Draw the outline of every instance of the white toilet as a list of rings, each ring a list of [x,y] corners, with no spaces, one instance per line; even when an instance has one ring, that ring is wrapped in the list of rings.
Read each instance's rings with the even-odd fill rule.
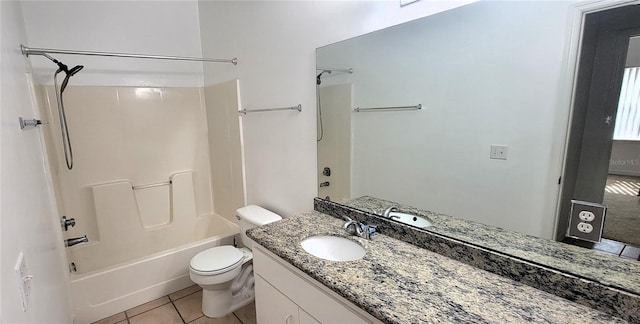
[[[202,311],[206,316],[217,318],[222,317],[248,304],[253,300],[255,295],[254,288],[253,268],[251,262],[253,255],[250,249],[253,241],[245,235],[247,229],[281,220],[281,216],[256,205],[251,205],[237,209],[236,216],[239,222],[242,243],[245,247],[239,248],[229,245],[211,248],[197,254],[190,260],[190,279],[203,288],[202,305]]]

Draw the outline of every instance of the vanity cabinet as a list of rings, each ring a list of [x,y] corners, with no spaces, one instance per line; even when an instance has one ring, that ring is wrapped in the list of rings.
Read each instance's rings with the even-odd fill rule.
[[[311,315],[307,313],[296,304],[259,276],[255,276],[255,281],[256,301],[260,301],[258,307],[258,302],[256,302],[256,310],[259,323],[275,323],[298,324],[319,324],[320,322],[314,319]]]
[[[254,244],[253,252],[254,256],[253,263],[254,263],[256,311],[257,320],[258,324],[269,323],[297,324],[318,323],[381,323],[381,322],[318,282],[261,246]]]

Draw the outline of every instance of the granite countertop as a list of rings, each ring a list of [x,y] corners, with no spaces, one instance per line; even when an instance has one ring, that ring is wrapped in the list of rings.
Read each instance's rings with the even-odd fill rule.
[[[378,319],[388,323],[447,322],[479,322],[494,323],[517,322],[558,323],[592,323],[596,322],[625,323],[620,319],[506,278],[451,259],[425,249],[382,235],[376,235],[372,241],[349,235],[342,229],[342,220],[314,211],[292,217],[247,231],[247,235],[253,240]],[[367,253],[362,259],[348,262],[329,261],[312,256],[302,249],[300,242],[305,238],[314,235],[329,235],[342,236],[358,242],[365,247]]]
[[[379,214],[386,208],[394,205],[406,212],[427,217],[432,220],[433,225],[425,230],[509,255],[567,273],[599,282],[605,285],[640,295],[640,263],[635,260],[621,258],[611,254],[595,250],[591,250],[565,243],[540,238],[472,221],[457,218],[369,196],[363,196],[342,203],[367,212]]]

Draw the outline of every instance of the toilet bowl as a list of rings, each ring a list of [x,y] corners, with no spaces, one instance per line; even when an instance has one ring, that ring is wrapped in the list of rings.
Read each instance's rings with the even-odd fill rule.
[[[239,221],[242,242],[245,247],[239,248],[229,245],[215,247],[199,253],[192,258],[189,267],[191,280],[203,288],[202,311],[205,316],[217,318],[222,317],[252,302],[255,296],[254,289],[253,267],[251,262],[253,255],[250,249],[254,241],[246,236],[246,230],[280,220],[280,216],[261,207],[254,205],[239,208],[236,212],[236,217]]]

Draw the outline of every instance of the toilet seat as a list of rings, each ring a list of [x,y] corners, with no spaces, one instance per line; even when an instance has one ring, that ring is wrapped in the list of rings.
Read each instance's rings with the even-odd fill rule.
[[[199,253],[191,259],[190,266],[191,271],[199,275],[214,275],[224,273],[234,269],[241,265],[243,263],[244,255],[241,250],[231,246],[220,246],[218,247],[211,248]]]

